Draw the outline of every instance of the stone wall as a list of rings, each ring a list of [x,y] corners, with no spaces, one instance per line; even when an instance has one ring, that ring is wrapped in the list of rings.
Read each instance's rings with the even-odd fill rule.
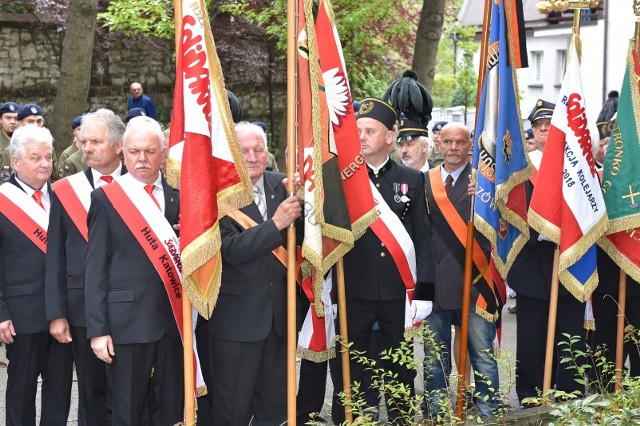
[[[145,40],[126,46],[119,41],[111,42],[107,49],[96,48],[93,59],[92,72],[92,81],[87,105],[79,106],[78,113],[103,107],[110,109],[124,117],[130,82],[137,81],[141,83],[145,93],[154,100],[162,123],[168,124],[171,120],[175,72],[175,64],[172,53]],[[0,14],[0,102],[13,101],[20,103],[35,102],[44,108],[45,112],[51,111],[56,93],[56,84],[61,74],[48,36],[55,40],[58,36],[55,32],[47,34],[26,17],[19,15]],[[273,112],[269,109],[269,93],[261,72],[257,71],[224,69],[225,76],[233,74],[234,85],[227,85],[242,101],[245,119],[263,121],[273,128],[269,136],[274,147],[282,144],[284,136],[284,117],[286,97],[286,88],[282,72],[278,74],[280,81],[274,85]]]

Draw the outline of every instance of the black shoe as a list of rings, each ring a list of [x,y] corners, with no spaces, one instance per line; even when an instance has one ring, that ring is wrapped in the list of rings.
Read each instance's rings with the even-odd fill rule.
[[[517,314],[517,305],[512,305],[514,306],[510,306],[507,308],[508,312],[513,314]]]

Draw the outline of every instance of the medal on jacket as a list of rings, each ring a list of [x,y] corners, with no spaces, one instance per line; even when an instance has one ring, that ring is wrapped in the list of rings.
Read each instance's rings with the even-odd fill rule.
[[[394,197],[394,201],[397,203],[403,202],[405,203],[410,200],[408,196],[406,195],[408,192],[409,187],[407,183],[394,183],[393,186],[395,194]]]
[[[11,174],[10,167],[8,166],[4,166],[2,171],[0,173],[0,179],[2,182],[6,182],[9,181]]]

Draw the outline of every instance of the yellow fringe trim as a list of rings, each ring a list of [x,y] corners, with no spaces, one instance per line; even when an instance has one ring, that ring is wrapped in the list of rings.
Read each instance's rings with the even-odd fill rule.
[[[626,274],[637,282],[640,282],[640,265],[637,265],[633,262],[627,257],[622,254],[606,237],[602,237],[597,243],[614,261]]]
[[[499,318],[499,314],[497,311],[494,315],[485,310],[477,306],[475,308],[475,313],[484,319],[489,322],[495,322]]]
[[[313,351],[309,349],[298,346],[297,349],[297,353],[298,357],[317,363],[325,362],[336,357],[336,352],[335,347],[332,347],[320,352]]]
[[[221,246],[221,239],[219,229],[219,222],[216,222],[213,227],[208,230],[197,238],[182,250],[183,284],[184,291],[194,307],[205,319],[209,319],[212,313],[218,298],[221,282],[222,263],[220,250]],[[199,285],[193,280],[191,274],[213,258],[216,258],[216,265],[213,273],[203,293]]]
[[[596,327],[595,320],[586,320],[585,318],[583,328],[586,330],[595,331],[596,329]]]

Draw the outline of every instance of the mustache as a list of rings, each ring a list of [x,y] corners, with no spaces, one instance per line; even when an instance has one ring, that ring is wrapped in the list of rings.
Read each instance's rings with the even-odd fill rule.
[[[146,163],[147,162],[143,163],[137,163],[134,169],[135,170],[142,169],[146,169],[151,168],[151,167],[150,163]]]

